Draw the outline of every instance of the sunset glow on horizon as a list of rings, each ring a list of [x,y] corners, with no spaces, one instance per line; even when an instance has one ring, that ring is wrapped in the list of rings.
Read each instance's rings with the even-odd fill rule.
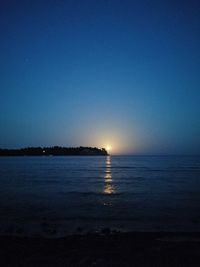
[[[112,150],[111,146],[107,145],[106,148],[107,152],[110,152],[111,148]]]
[[[5,26],[1,34],[3,55],[1,59],[2,69],[0,114],[4,114],[0,117],[0,148],[40,147],[57,145],[68,147],[89,146],[104,147],[113,154],[198,154],[200,150],[200,130],[199,117],[200,111],[199,68],[198,64],[199,60],[200,34],[198,26],[200,22],[200,1],[194,1],[125,1],[30,1],[10,1],[3,1],[0,12],[1,24]]]

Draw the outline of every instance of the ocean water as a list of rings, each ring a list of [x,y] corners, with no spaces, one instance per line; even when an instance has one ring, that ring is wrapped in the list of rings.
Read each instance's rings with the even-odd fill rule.
[[[111,230],[130,231],[200,231],[200,157],[186,156],[81,156],[44,157],[0,157],[0,234],[41,235],[61,236],[72,233],[84,233],[90,231],[100,231],[108,226]]]

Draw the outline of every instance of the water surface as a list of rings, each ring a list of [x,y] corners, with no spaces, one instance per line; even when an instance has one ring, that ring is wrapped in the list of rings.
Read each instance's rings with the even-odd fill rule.
[[[0,157],[0,233],[36,234],[41,233],[55,235],[62,235],[73,232],[95,231],[107,227],[124,231],[130,230],[137,231],[200,231],[200,157],[183,156],[77,156],[65,156],[61,157]]]

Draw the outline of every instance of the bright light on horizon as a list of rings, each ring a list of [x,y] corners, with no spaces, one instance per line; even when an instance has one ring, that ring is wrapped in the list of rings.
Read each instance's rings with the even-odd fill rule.
[[[106,146],[106,150],[109,152],[111,150],[111,146],[107,145],[109,146]]]
[[[135,137],[132,135],[131,130],[129,131],[130,135],[128,133],[124,132],[120,129],[110,126],[110,127],[109,131],[107,126],[106,125],[107,129],[103,130],[105,129],[96,128],[91,130],[90,131],[85,139],[85,142],[83,144],[87,146],[88,144],[92,146],[100,147],[101,148],[105,148],[108,153],[109,154],[116,155],[129,153],[131,151],[132,153],[133,149],[135,152],[137,148],[136,143],[137,141],[137,145],[140,145],[140,141]],[[123,127],[124,131],[125,127]]]

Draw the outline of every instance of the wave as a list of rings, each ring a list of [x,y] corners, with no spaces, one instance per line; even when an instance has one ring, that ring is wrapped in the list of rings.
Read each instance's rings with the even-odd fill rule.
[[[91,221],[140,221],[141,219],[140,217],[136,217],[130,216],[131,217],[126,216],[128,217],[122,216],[123,217],[112,216],[114,217],[108,216],[71,216],[69,217],[65,217],[61,219],[64,220],[69,221],[74,220]]]
[[[127,193],[123,192],[113,192],[112,194],[108,194],[104,192],[94,192],[90,191],[86,192],[72,191],[70,192],[65,192],[62,194],[67,195],[74,195],[78,196],[76,195],[83,196],[105,196],[103,195],[110,196],[117,196],[122,195]]]

